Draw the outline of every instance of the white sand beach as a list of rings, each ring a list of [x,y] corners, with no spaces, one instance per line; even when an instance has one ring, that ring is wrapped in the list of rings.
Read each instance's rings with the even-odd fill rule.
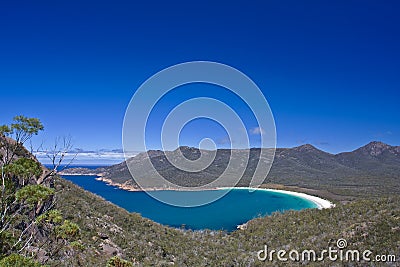
[[[318,206],[318,209],[322,209],[335,207],[335,204],[325,199],[315,196],[303,193],[290,191],[284,190],[271,189],[263,188],[259,188],[241,187],[234,187],[240,189],[260,190],[268,191],[272,192],[276,192],[297,196],[311,201],[314,203]]]

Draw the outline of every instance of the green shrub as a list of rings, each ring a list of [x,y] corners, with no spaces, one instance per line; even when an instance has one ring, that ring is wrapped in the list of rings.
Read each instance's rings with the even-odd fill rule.
[[[10,250],[17,239],[11,232],[7,231],[4,231],[0,233],[0,257],[1,259],[1,254],[5,254]]]
[[[19,266],[28,267],[40,267],[44,266],[36,262],[31,259],[18,254],[12,254],[0,260],[0,267],[15,267]]]
[[[17,201],[22,202],[24,202],[28,204],[36,204],[47,199],[54,194],[54,189],[49,188],[41,185],[29,185],[22,188],[15,193]]]
[[[133,263],[122,259],[116,256],[115,256],[111,258],[110,258],[107,263],[107,267],[132,267],[133,265]]]
[[[46,222],[46,223],[59,224],[62,222],[63,218],[60,211],[56,209],[53,209],[41,215],[36,218],[36,222],[40,224]]]
[[[6,173],[27,179],[31,177],[37,177],[41,175],[42,171],[40,164],[40,163],[28,158],[20,158],[11,164],[5,166],[4,170]]]
[[[77,251],[83,251],[84,249],[84,245],[79,241],[72,241],[70,244],[71,248],[72,248]]]
[[[65,220],[63,224],[59,226],[56,227],[56,234],[58,238],[67,239],[69,240],[72,239],[76,238],[79,234],[80,230],[79,226],[75,223],[68,221],[70,220]]]

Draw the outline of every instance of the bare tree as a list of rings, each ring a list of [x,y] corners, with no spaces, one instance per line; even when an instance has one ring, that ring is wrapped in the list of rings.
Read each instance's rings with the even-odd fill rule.
[[[57,137],[54,142],[54,143],[51,147],[46,149],[43,151],[51,163],[51,167],[46,171],[44,173],[38,180],[38,184],[40,184],[44,181],[50,177],[54,177],[57,173],[69,167],[76,158],[78,152],[72,153],[73,145],[71,140],[71,136],[65,136],[63,137]],[[71,157],[66,164],[64,162],[67,156],[71,156]]]

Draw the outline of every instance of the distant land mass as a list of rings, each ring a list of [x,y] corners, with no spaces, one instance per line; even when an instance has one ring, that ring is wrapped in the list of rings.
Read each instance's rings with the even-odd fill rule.
[[[331,154],[318,149],[311,145],[307,144],[292,148],[277,148],[275,152],[275,158],[270,171],[262,186],[279,188],[283,187],[299,191],[319,190],[319,195],[324,195],[334,199],[342,200],[350,197],[387,195],[400,193],[400,146],[391,146],[381,142],[374,141],[353,151],[336,154]],[[200,150],[196,148],[183,146],[174,151],[149,150],[116,165],[96,169],[72,168],[64,170],[61,175],[98,175],[101,180],[127,190],[140,190],[129,172],[127,165],[134,164],[146,178],[151,179],[151,172],[142,164],[146,159],[150,159],[154,167],[164,178],[173,183],[183,186],[200,186],[215,180],[225,169],[231,156],[243,156],[244,150],[218,149],[214,160],[210,166],[199,172],[186,172],[178,169],[169,162],[166,153],[170,159],[178,156],[179,149],[186,158],[193,160],[198,159],[201,153],[207,153],[207,150]],[[245,172],[237,186],[248,186],[255,168],[260,158],[260,148],[251,148],[250,157]]]

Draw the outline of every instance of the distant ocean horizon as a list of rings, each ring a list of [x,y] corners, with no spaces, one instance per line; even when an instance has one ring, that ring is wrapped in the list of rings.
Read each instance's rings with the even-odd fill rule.
[[[96,180],[96,176],[72,175],[62,177],[93,193],[131,212],[139,213],[143,216],[159,223],[173,227],[181,228],[182,227],[194,230],[205,230],[203,229],[234,231],[237,226],[255,218],[265,216],[277,211],[294,210],[299,210],[309,208],[317,208],[316,204],[309,200],[296,196],[278,192],[272,192],[261,190],[250,191],[245,189],[233,189],[223,197],[216,201],[206,205],[198,207],[177,207],[166,204],[154,199],[145,192],[131,192],[109,185],[104,182]],[[213,190],[205,191],[184,192],[178,191],[158,191],[157,194],[172,194],[177,197],[197,197],[190,194],[213,194]],[[81,167],[93,169],[105,166],[93,165],[75,166],[69,167]]]
[[[62,165],[61,164],[58,168],[58,170],[61,170],[65,168],[82,168],[93,169],[105,167],[112,166],[109,164],[104,164],[104,165],[97,163],[93,164],[89,164],[85,165],[80,164]],[[53,168],[53,166],[49,164],[42,164],[47,168]]]

